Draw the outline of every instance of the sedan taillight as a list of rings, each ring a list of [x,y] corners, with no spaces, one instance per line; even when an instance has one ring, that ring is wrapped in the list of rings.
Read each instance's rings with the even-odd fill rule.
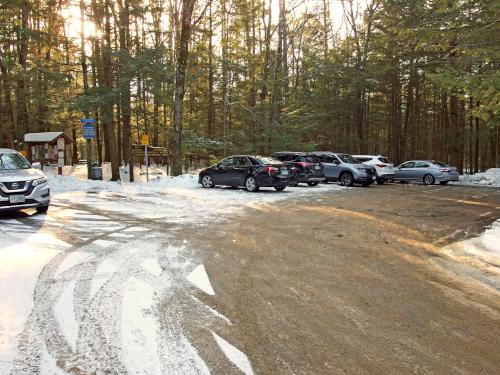
[[[384,168],[388,166],[385,164],[376,164],[377,167]]]
[[[274,174],[278,174],[279,172],[279,168],[267,166],[265,166],[264,171],[265,172],[266,172],[270,175]]]
[[[440,169],[441,172],[450,172],[450,169],[445,169],[447,168],[443,169]]]

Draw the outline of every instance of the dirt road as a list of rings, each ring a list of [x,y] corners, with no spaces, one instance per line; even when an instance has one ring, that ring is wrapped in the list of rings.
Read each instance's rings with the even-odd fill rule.
[[[220,331],[248,356],[256,373],[261,374],[496,374],[500,373],[500,263],[484,261],[444,246],[484,231],[484,227],[500,217],[500,189],[451,186],[435,187],[393,185],[375,188],[348,190],[332,195],[313,196],[312,200],[298,199],[248,209],[246,213],[225,224],[210,226],[194,231],[190,238],[199,250],[216,291],[216,296],[199,295],[201,299],[231,320],[232,326],[220,327]],[[214,358],[208,360],[213,374],[231,373]],[[204,338],[190,337],[200,347]]]

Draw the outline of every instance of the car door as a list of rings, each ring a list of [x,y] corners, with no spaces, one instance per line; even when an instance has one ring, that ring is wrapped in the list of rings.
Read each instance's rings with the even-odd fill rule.
[[[396,177],[397,179],[404,180],[412,180],[413,178],[412,174],[415,166],[415,162],[407,162],[403,164],[396,170],[395,169]]]
[[[246,157],[234,157],[234,166],[233,171],[229,173],[229,177],[231,181],[233,186],[244,186],[246,176],[248,175],[249,171],[252,167],[251,161]]]
[[[231,185],[230,181],[231,179],[231,174],[233,170],[234,164],[234,160],[233,156],[228,158],[224,159],[213,169],[212,175],[213,181],[215,185]]]
[[[339,179],[341,172],[342,168],[341,167],[342,162],[341,161],[336,155],[331,155],[329,160],[330,162],[330,172],[331,178],[335,179]]]
[[[433,174],[430,170],[430,164],[427,162],[420,161],[415,163],[415,168],[414,168],[412,173],[414,177],[413,180],[423,181],[423,177],[427,174]]]
[[[319,155],[319,159],[320,159],[323,166],[324,173],[326,179],[332,179],[336,178],[335,175],[335,169],[336,165],[335,163],[336,159],[334,156],[330,155]]]

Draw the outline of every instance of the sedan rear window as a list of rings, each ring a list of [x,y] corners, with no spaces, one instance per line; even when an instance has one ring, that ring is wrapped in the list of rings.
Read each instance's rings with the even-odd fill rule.
[[[449,165],[445,163],[437,161],[432,161],[432,163],[440,167],[448,167]]]
[[[29,169],[30,165],[21,155],[17,154],[10,153],[8,154],[0,154],[0,170],[10,170],[25,169]]]
[[[270,157],[261,157],[259,156],[254,158],[262,164],[269,165],[274,165],[278,164],[279,165],[283,164],[280,160]]]
[[[318,163],[320,162],[319,158],[318,158],[314,156],[302,156],[298,158],[294,161],[301,162],[314,163]]]
[[[379,160],[383,163],[390,164],[391,162],[388,158],[384,157],[380,157]]]
[[[371,160],[372,160],[372,158],[366,157],[356,157],[357,160],[361,162],[367,162]]]

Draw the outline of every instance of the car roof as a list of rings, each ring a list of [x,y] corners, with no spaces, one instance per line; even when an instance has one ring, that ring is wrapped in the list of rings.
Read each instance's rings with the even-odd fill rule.
[[[386,156],[382,155],[366,155],[356,154],[351,156],[358,157],[367,157],[376,158],[380,158],[382,157],[387,158]]]
[[[302,155],[306,154],[305,152],[289,151],[279,151],[281,152],[276,152],[273,154],[285,154],[298,155]]]
[[[0,153],[10,154],[19,153],[16,150],[4,148],[0,148]]]

